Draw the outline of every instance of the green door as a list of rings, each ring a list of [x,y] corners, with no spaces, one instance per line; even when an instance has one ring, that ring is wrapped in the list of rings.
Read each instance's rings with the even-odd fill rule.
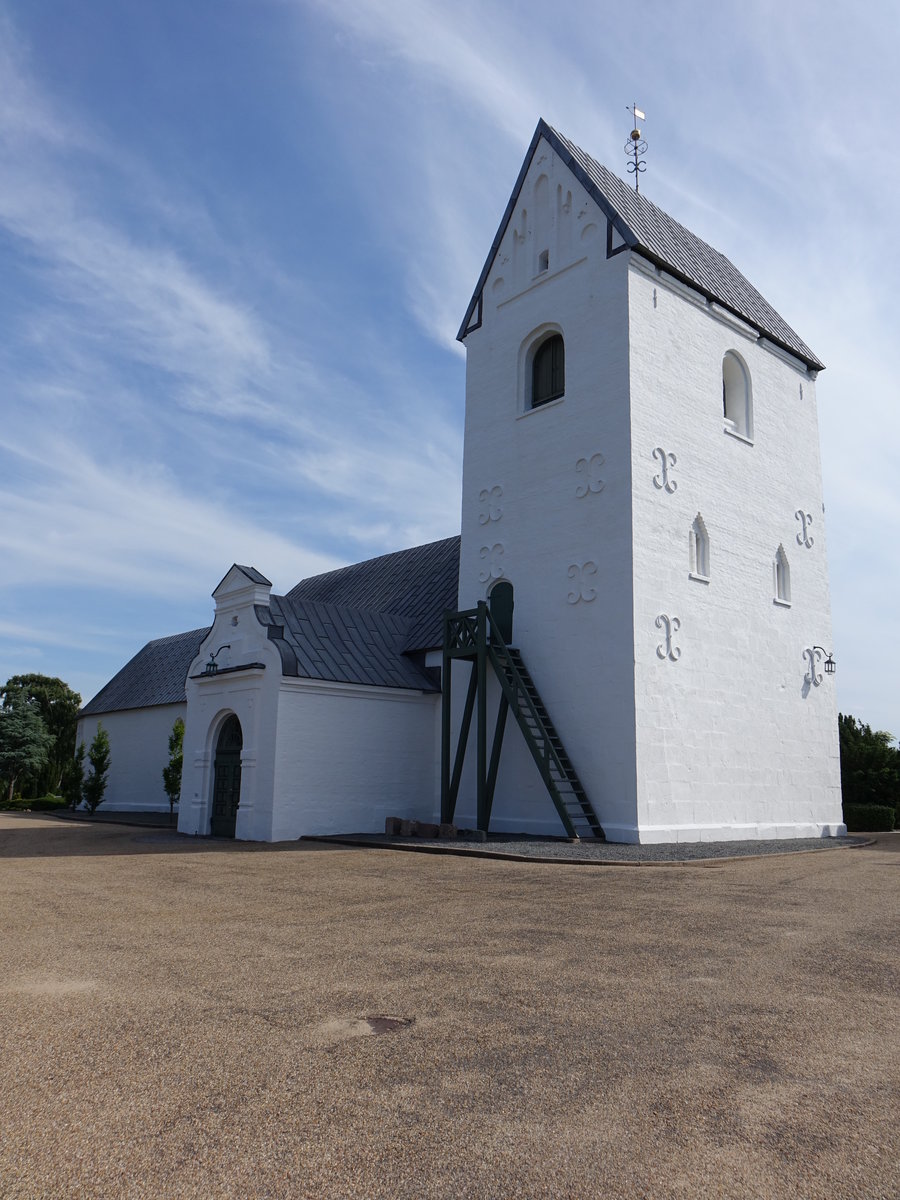
[[[213,802],[210,832],[212,836],[234,838],[240,795],[242,734],[238,718],[232,714],[223,725],[217,743],[214,767]]]
[[[504,580],[495,584],[490,593],[489,600],[491,614],[506,645],[512,645],[512,636],[514,601],[514,590],[512,584]]]

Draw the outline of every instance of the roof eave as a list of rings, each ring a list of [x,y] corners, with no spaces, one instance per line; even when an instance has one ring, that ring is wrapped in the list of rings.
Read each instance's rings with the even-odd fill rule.
[[[768,331],[763,329],[747,315],[740,312],[717,295],[710,291],[641,244],[637,244],[632,247],[633,251],[662,271],[702,296],[707,302],[716,304],[756,331],[759,337],[775,345],[812,371],[817,373],[826,369],[824,364],[811,353],[804,355],[797,349]]]

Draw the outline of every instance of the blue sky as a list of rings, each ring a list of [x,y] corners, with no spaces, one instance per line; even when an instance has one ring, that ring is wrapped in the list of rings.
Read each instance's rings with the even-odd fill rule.
[[[647,113],[648,167],[641,190],[733,260],[828,365],[818,384],[839,707],[900,734],[898,586],[900,410],[896,382],[900,83],[900,20],[895,3],[649,2],[637,8],[559,0],[549,21],[545,5],[395,0],[90,0],[0,0],[0,677],[32,670],[62,676],[87,699],[147,640],[208,623],[211,590],[234,560],[255,564],[282,592],[306,574],[458,531],[465,358],[454,336],[539,115],[621,173],[632,99]]]

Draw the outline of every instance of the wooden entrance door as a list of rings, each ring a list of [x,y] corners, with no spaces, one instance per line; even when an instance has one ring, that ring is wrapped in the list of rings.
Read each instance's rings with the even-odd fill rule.
[[[490,593],[489,600],[491,614],[506,645],[512,644],[512,636],[514,601],[514,592],[513,585],[507,581],[503,580],[494,585]]]
[[[234,838],[235,834],[236,818],[240,795],[242,735],[240,723],[236,715],[231,715],[222,727],[217,743],[214,767],[213,801],[210,832],[213,836]]]

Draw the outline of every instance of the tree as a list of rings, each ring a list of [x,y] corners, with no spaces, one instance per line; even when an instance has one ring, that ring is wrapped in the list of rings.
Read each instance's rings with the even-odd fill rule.
[[[873,731],[870,726],[849,715],[839,714],[839,731],[842,793],[845,804],[882,804],[900,808],[900,749],[892,745],[894,738],[889,732]]]
[[[98,723],[97,730],[87,754],[91,769],[83,784],[83,792],[89,811],[93,815],[102,802],[108,781],[108,774],[111,758],[109,737],[102,724]]]
[[[175,721],[168,741],[169,763],[162,771],[165,790],[170,804],[170,818],[174,816],[174,807],[180,800],[183,763],[183,743],[185,727],[183,719],[179,716]]]
[[[10,706],[0,710],[0,773],[8,782],[8,802],[12,801],[17,780],[27,773],[36,773],[46,763],[53,742],[36,707],[27,701],[18,700]]]
[[[80,742],[74,754],[64,768],[61,786],[62,794],[69,806],[74,810],[78,808],[84,796],[84,771],[85,749],[84,743]]]
[[[0,692],[3,710],[7,710],[22,701],[30,703],[36,707],[52,740],[52,745],[42,766],[24,772],[21,782],[31,795],[38,796],[58,790],[65,770],[75,751],[78,712],[81,705],[81,697],[59,678],[34,673],[10,677]]]

